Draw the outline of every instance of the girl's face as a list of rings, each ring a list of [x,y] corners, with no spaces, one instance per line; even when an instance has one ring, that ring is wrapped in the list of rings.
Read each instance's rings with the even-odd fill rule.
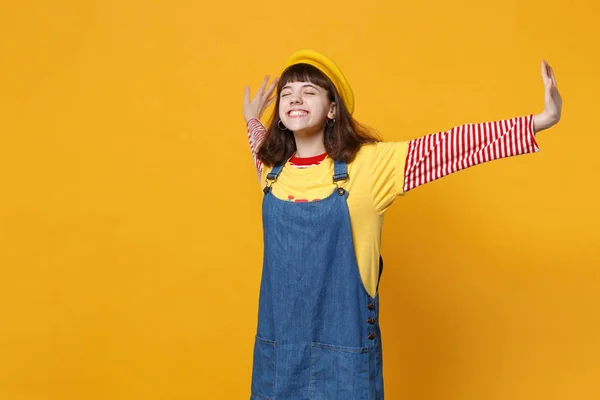
[[[287,128],[295,133],[306,133],[310,134],[324,130],[327,119],[335,117],[335,102],[330,101],[326,89],[309,82],[290,82],[283,87],[280,93],[279,112],[279,116],[283,123]]]

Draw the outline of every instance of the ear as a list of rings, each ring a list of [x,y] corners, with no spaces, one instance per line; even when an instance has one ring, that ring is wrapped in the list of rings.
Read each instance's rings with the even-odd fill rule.
[[[335,118],[336,112],[336,103],[331,101],[328,114],[328,118],[332,119]]]

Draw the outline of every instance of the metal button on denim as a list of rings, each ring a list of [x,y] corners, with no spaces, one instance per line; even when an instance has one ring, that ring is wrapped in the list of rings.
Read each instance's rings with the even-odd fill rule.
[[[367,318],[366,322],[372,325],[375,323],[375,318],[372,317],[368,319]]]
[[[367,337],[368,339],[373,340],[375,337],[376,336],[375,333],[370,333]]]
[[[375,308],[375,304],[373,303],[369,303],[367,306],[367,307],[369,310],[373,310]]]

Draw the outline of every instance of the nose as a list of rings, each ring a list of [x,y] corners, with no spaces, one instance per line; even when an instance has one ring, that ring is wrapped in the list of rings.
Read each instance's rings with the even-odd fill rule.
[[[290,96],[290,104],[298,104],[302,102],[301,98],[302,97],[295,94],[294,94]]]

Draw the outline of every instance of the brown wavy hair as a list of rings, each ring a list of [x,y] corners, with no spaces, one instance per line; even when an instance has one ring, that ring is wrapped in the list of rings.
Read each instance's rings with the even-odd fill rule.
[[[331,80],[317,68],[311,65],[301,63],[290,66],[282,73],[277,87],[275,107],[264,139],[257,153],[257,158],[261,160],[264,165],[271,166],[287,161],[296,150],[295,138],[289,130],[283,131],[278,128],[279,118],[280,92],[285,85],[291,82],[310,82],[326,90],[330,101],[336,102],[335,124],[331,127],[326,125],[324,135],[324,143],[327,154],[334,160],[342,160],[348,163],[354,159],[362,144],[380,142],[380,137],[376,131],[361,124],[351,116]]]

